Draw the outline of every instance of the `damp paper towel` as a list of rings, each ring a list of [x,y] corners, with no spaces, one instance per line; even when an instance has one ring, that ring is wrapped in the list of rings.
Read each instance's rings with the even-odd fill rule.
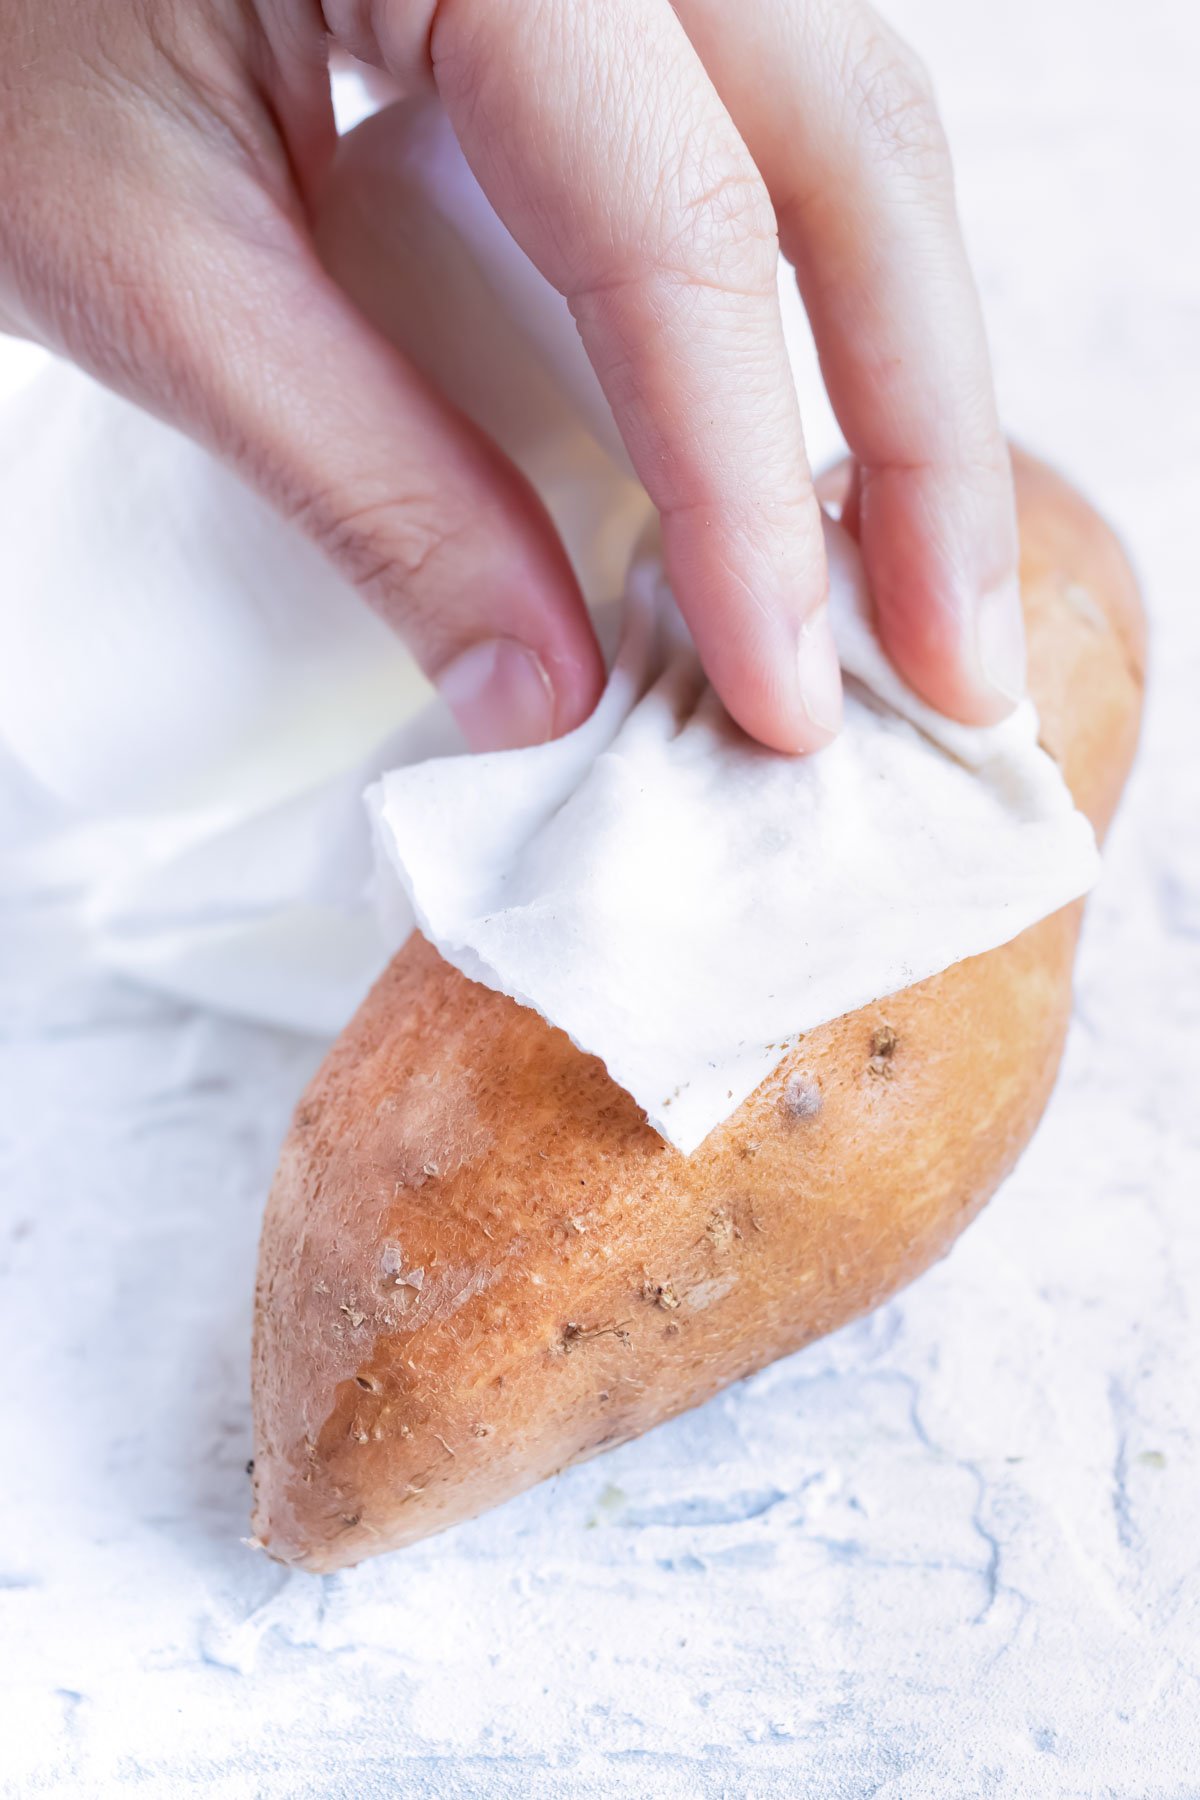
[[[965,728],[933,712],[900,680],[874,634],[856,545],[830,521],[831,613],[847,686],[844,732],[832,746],[807,758],[787,758],[756,746],[731,721],[705,679],[654,556],[639,559],[628,582],[618,653],[602,700],[588,722],[562,740],[528,750],[433,760],[387,773],[368,793],[377,844],[381,898],[399,940],[412,921],[461,972],[532,1007],[603,1063],[678,1151],[692,1152],[773,1070],[801,1033],[1002,943],[1090,888],[1098,867],[1094,836],[1051,759],[1038,747],[1036,713],[1029,702],[996,728]]]

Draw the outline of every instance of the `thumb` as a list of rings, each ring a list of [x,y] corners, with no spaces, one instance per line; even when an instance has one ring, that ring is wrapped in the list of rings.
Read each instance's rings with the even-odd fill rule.
[[[468,740],[475,748],[503,748],[544,741],[582,722],[597,699],[603,675],[599,652],[569,563],[544,508],[524,478],[490,440],[445,401],[406,357],[371,327],[304,245],[285,269],[282,294],[276,267],[246,271],[258,286],[243,372],[235,394],[221,370],[223,400],[237,432],[239,467],[309,533],[402,637],[455,712]]]
[[[600,654],[566,555],[534,490],[489,439],[445,401],[398,349],[377,333],[322,266],[303,229],[259,197],[269,216],[257,229],[219,227],[215,221],[168,227],[155,238],[154,266],[114,285],[122,315],[88,331],[101,353],[81,356],[76,343],[65,347],[103,379],[208,445],[321,547],[345,576],[399,633],[453,710],[472,748],[508,748],[544,741],[579,724],[595,704],[604,677]]]
[[[218,443],[245,475],[309,534],[402,637],[456,714],[469,743],[475,748],[505,748],[544,741],[582,722],[597,699],[603,675],[599,653],[570,565],[543,507],[521,474],[471,422],[451,408],[401,352],[376,332],[324,270],[307,242],[299,241],[285,259],[247,254],[245,268],[226,267],[222,298],[235,312],[194,373]]]

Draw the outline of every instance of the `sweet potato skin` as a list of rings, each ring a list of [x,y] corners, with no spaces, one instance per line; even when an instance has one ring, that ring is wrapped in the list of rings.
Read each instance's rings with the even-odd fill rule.
[[[273,1556],[324,1572],[413,1541],[491,1506],[571,1463],[635,1435],[876,1305],[942,1254],[1011,1168],[1035,1128],[1054,1082],[1065,1032],[1080,908],[1073,906],[991,952],[808,1034],[778,1071],[688,1159],[662,1141],[602,1067],[534,1013],[463,978],[417,937],[397,956],[332,1051],[298,1108],[267,1208],[261,1249],[254,1350],[256,1537]],[[1143,622],[1135,582],[1111,533],[1064,482],[1029,458],[1017,457],[1031,682],[1047,743],[1099,832],[1108,824],[1136,744],[1142,690]]]

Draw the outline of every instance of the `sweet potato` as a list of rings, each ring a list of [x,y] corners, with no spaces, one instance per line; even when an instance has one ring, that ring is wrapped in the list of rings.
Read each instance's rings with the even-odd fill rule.
[[[491,1506],[571,1463],[630,1438],[877,1304],[943,1254],[1009,1171],[1034,1130],[1055,1079],[1067,1021],[1080,906],[1071,906],[1000,948],[809,1033],[774,1075],[688,1159],[664,1143],[604,1069],[533,1012],[462,977],[417,937],[402,950],[339,1040],[298,1107],[269,1202],[262,1240],[254,1351],[256,1536],[272,1556],[323,1572],[422,1537]],[[1143,623],[1135,582],[1109,530],[1057,475],[1017,458],[1031,683],[1047,746],[1100,833],[1110,819],[1135,748],[1142,692]]]

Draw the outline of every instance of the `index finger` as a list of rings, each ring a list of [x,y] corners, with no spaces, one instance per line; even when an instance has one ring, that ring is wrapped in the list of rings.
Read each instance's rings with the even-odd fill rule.
[[[677,0],[682,18],[745,134],[777,207],[785,251],[795,263],[831,400],[857,463],[855,515],[881,635],[899,670],[937,708],[971,723],[991,723],[1012,710],[1025,686],[1014,488],[1008,450],[1001,430],[980,303],[959,224],[949,150],[927,75],[911,52],[861,0],[831,8],[773,0],[734,10],[726,0]]]
[[[666,0],[457,0],[434,16],[430,40],[433,75],[465,154],[499,215],[544,276],[566,296],[635,467],[662,517],[668,575],[712,682],[735,719],[751,734],[778,750],[809,750],[827,741],[840,724],[840,676],[826,609],[827,583],[821,527],[784,340],[776,284],[778,239],[772,206],[752,160]]]

